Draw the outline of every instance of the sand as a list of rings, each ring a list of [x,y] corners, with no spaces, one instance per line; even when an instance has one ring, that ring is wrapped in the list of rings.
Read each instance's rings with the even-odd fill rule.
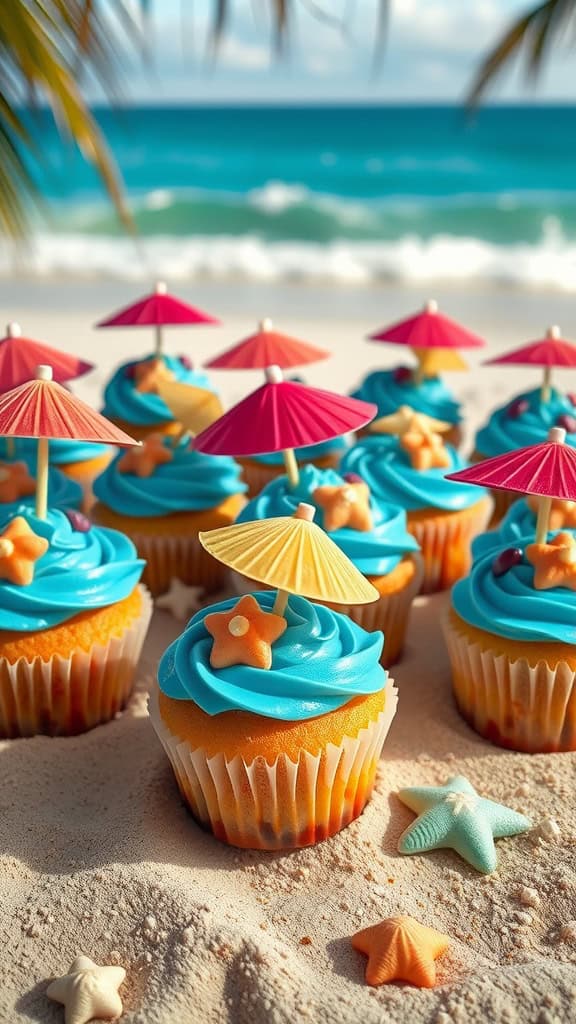
[[[451,697],[448,661],[438,623],[447,606],[447,594],[416,600],[406,656],[392,673],[400,690],[399,710],[385,745],[373,799],[360,819],[338,836],[317,847],[285,855],[238,851],[222,845],[199,829],[181,803],[167,761],[147,718],[146,701],[160,654],[181,628],[166,612],[155,613],[132,701],[118,720],[78,738],[5,741],[0,744],[0,1022],[62,1022],[62,1009],[45,998],[49,979],[64,972],[78,953],[126,967],[123,1020],[132,1024],[281,1024],[285,1022],[389,1024],[558,1024],[574,1020],[576,1003],[576,811],[574,803],[575,755],[523,755],[505,752],[481,740],[460,720]],[[448,850],[408,859],[396,853],[397,838],[413,817],[393,794],[403,785],[440,783],[464,773],[483,795],[506,803],[534,818],[532,833],[498,842],[499,871],[485,879]],[[269,305],[294,332],[337,350],[333,364],[310,368],[309,381],[350,386],[364,367],[392,354],[359,342],[366,329],[410,308],[421,297],[398,293],[339,293],[328,307],[306,293],[295,307],[296,292],[284,291]],[[20,317],[27,331],[99,359],[102,369],[78,389],[93,398],[119,353],[138,353],[141,343],[134,332],[96,337],[88,328],[93,318],[128,296],[124,286],[84,286],[68,293],[49,283],[36,290],[0,285],[0,298],[8,318]],[[438,962],[438,987],[427,991],[399,985],[371,989],[363,983],[364,958],[350,948],[354,931],[401,911],[451,936],[451,948]],[[567,298],[471,293],[451,295],[451,310],[497,340],[499,348],[533,337],[551,320],[565,318],[566,333],[576,326]],[[474,425],[486,408],[534,379],[530,374],[481,370],[459,380]],[[199,355],[225,346],[251,328],[250,294],[220,292],[201,296],[206,308],[229,310],[228,326],[216,335],[198,334]],[[257,376],[222,378],[226,398],[257,381]],[[565,382],[576,390],[576,373]]]

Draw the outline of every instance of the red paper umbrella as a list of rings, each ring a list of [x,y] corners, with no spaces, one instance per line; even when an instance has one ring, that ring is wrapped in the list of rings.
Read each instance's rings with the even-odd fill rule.
[[[298,472],[293,449],[322,442],[362,427],[374,417],[378,408],[373,404],[285,380],[278,365],[266,368],[266,383],[245,398],[194,439],[193,446],[201,452],[235,456],[248,456],[284,451],[287,471],[291,484],[297,484]]]
[[[447,478],[496,489],[515,491],[540,496],[537,530],[537,543],[543,543],[547,534],[551,500],[555,498],[572,501],[576,501],[576,449],[566,445],[566,429],[552,426],[545,442],[523,448],[488,459],[451,474],[447,474]]]
[[[114,327],[135,327],[154,326],[156,330],[156,351],[159,356],[162,351],[162,326],[189,325],[215,325],[221,323],[217,319],[169,294],[165,282],[158,282],[154,292],[96,324],[97,328]]]
[[[35,379],[27,382],[0,396],[0,436],[15,437],[30,437],[38,439],[38,452],[36,512],[40,518],[45,518],[47,503],[48,463],[48,439],[62,439],[127,446],[140,444],[104,417],[52,379],[52,368],[47,365],[37,366]]]
[[[552,326],[548,330],[545,338],[533,342],[500,356],[486,361],[487,365],[503,364],[539,366],[544,367],[544,374],[541,394],[542,402],[550,401],[551,371],[553,367],[576,367],[576,345],[561,338],[559,326]]]
[[[410,346],[415,349],[441,348],[446,349],[459,349],[483,347],[485,342],[479,337],[438,311],[438,305],[434,300],[430,300],[421,312],[412,317],[377,331],[369,336],[369,340]]]
[[[209,361],[204,365],[209,368],[234,369],[259,369],[273,365],[277,365],[284,369],[316,362],[326,358],[332,353],[273,330],[271,320],[263,319],[257,332]]]
[[[0,340],[0,391],[5,391],[17,387],[33,378],[38,365],[47,363],[52,366],[54,379],[60,383],[64,383],[82,376],[94,368],[92,363],[80,359],[74,355],[62,352],[43,343],[22,337],[20,326],[16,323],[8,323],[6,331],[6,336]]]

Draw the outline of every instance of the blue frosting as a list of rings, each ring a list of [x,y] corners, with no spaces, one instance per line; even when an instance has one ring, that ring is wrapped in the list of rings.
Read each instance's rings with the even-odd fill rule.
[[[375,576],[388,574],[397,566],[405,554],[419,550],[416,540],[406,531],[406,512],[399,507],[372,498],[370,503],[373,522],[373,528],[369,531],[360,531],[347,527],[331,532],[330,537],[363,574]],[[291,488],[286,476],[279,477],[270,483],[253,499],[247,504],[238,517],[238,523],[292,515],[300,502],[314,503],[312,496],[315,489],[322,486],[342,486],[346,483],[339,474],[332,470],[321,470],[311,464],[301,468],[299,484],[295,489]],[[322,509],[317,506],[315,521],[324,528]]]
[[[49,459],[51,465],[60,466],[65,466],[71,463],[88,461],[109,453],[110,449],[109,445],[71,440],[57,440],[50,440],[49,449]],[[37,441],[32,438],[14,439],[15,457],[26,460],[31,465],[36,465],[36,457]],[[0,451],[6,451],[6,439],[2,439]],[[0,458],[6,458],[3,453]]]
[[[161,397],[154,393],[141,393],[136,389],[134,380],[126,371],[144,360],[125,362],[119,366],[106,386],[104,393],[104,403],[103,414],[114,420],[123,420],[138,426],[154,426],[173,419],[171,412]],[[201,371],[189,370],[179,357],[165,355],[163,358],[167,368],[174,374],[175,381],[207,389],[213,390],[207,375]],[[145,358],[155,359],[154,355]]]
[[[133,474],[120,472],[118,466],[122,453],[114,459],[93,484],[94,493],[98,500],[120,514],[139,517],[150,517],[185,511],[197,511],[214,508],[233,495],[244,493],[247,486],[240,480],[241,468],[231,457],[206,455],[198,452],[190,447],[190,439],[185,437],[174,448],[169,437],[164,440],[164,446],[174,454],[172,461],[158,465],[149,477],[139,477]]]
[[[480,535],[472,541],[472,552],[474,560],[491,552],[494,557],[501,551],[511,547],[520,547],[520,541],[529,538],[528,543],[534,542],[536,525],[536,515],[529,506],[526,499],[522,498],[516,501],[509,509],[497,528]],[[567,528],[562,528],[568,532],[576,532]]]
[[[48,504],[52,507],[80,509],[83,498],[82,486],[57,469],[49,467],[48,478]],[[33,508],[35,504],[35,494],[21,497],[18,501],[11,503],[0,501],[0,517],[4,519],[13,514],[19,506],[23,505]],[[33,466],[25,458],[13,461],[26,461],[30,474],[35,476],[35,458]]]
[[[468,576],[456,583],[452,591],[452,603],[457,614],[466,622],[482,630],[511,640],[537,642],[558,642],[571,645],[576,644],[576,591],[558,587],[547,590],[536,590],[533,584],[535,568],[525,559],[498,577],[492,572],[493,550],[476,559]],[[534,534],[532,530],[529,535],[518,538],[518,546],[524,547],[534,542]]]
[[[348,442],[346,436],[339,436],[337,437],[317,444],[295,449],[295,453],[296,457],[299,462],[310,461],[334,454],[338,455],[344,452],[348,446]],[[281,451],[261,455],[251,456],[251,460],[267,465],[278,466],[283,465],[283,456]]]
[[[33,582],[25,587],[0,579],[0,621],[2,629],[24,632],[48,629],[66,621],[83,611],[107,607],[126,598],[138,584],[145,562],[138,558],[133,543],[121,533],[114,530],[93,526],[86,532],[75,531],[65,513],[57,509],[49,509],[46,520],[39,520],[27,506],[21,506],[18,511],[36,534],[47,539],[50,545],[46,553],[36,562]],[[0,533],[5,530],[12,516],[1,518]]]
[[[437,468],[421,471],[413,468],[409,456],[401,447],[398,438],[385,435],[365,435],[346,453],[340,467],[342,473],[357,473],[368,485],[373,495],[380,499],[400,506],[408,511],[432,508],[449,511],[458,511],[472,506],[485,496],[485,490],[466,484],[445,479],[445,474],[465,468],[467,464],[451,446],[446,446],[450,459],[450,466],[446,468]]]
[[[352,397],[374,403],[378,406],[378,416],[394,414],[401,405],[408,405],[419,412],[455,425],[462,421],[460,404],[439,377],[427,377],[418,385],[408,376],[404,379],[397,379],[395,374],[408,368],[399,367],[389,370],[378,370],[367,375],[358,388],[352,393]]]
[[[384,688],[388,675],[379,662],[384,638],[381,632],[368,633],[347,617],[320,605],[312,604],[302,597],[290,596],[285,615],[288,625],[284,633],[272,646],[272,667],[268,670],[239,665],[224,669],[213,669],[210,664],[212,639],[203,622],[208,613],[226,611],[234,607],[238,599],[232,598],[198,612],[181,635],[168,647],[159,664],[158,677],[160,688],[169,697],[179,700],[192,700],[210,715],[239,710],[286,721],[306,720],[336,710],[357,696],[374,693]],[[275,596],[275,592],[259,592],[254,595],[262,608],[271,612]]]
[[[478,452],[486,457],[491,457],[516,449],[545,441],[550,428],[556,425],[558,417],[564,414],[576,417],[576,409],[569,398],[552,389],[550,400],[544,404],[541,400],[539,389],[519,395],[494,411],[485,426],[479,430],[476,436],[475,446]],[[529,404],[526,411],[517,416],[508,415],[507,410],[516,402],[523,400]],[[576,433],[569,433],[566,439],[567,443],[576,447]]]

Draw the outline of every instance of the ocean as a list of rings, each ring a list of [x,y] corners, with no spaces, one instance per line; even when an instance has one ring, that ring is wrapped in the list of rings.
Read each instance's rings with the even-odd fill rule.
[[[380,281],[481,281],[567,290],[576,289],[576,107],[489,107],[468,119],[461,108],[424,106],[264,107],[140,108],[96,113],[120,168],[138,231],[137,241],[127,238],[93,171],[69,145],[61,142],[47,115],[33,121],[33,131],[46,166],[33,168],[47,211],[37,216],[35,243],[27,258],[29,268],[40,274],[59,273],[146,278],[159,275],[175,280],[201,275],[216,279],[299,280],[360,285]],[[0,271],[10,273],[14,254],[5,246],[0,253]]]

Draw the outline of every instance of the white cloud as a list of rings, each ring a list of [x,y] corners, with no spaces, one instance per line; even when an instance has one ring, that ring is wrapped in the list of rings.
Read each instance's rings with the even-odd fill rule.
[[[227,69],[255,71],[269,68],[271,61],[270,47],[268,45],[246,42],[234,36],[227,35],[222,42],[218,56],[218,64]]]

